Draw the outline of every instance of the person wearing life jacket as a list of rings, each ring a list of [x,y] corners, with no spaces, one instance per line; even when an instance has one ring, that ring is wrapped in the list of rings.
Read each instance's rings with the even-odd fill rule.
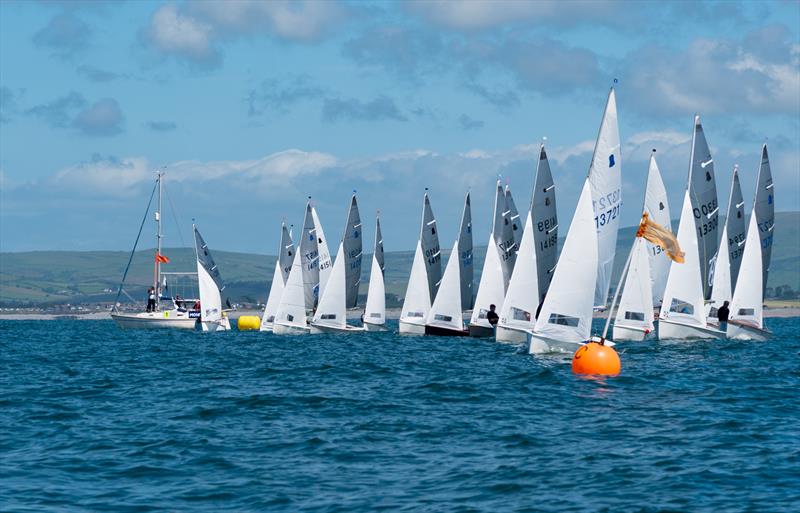
[[[492,327],[496,327],[499,320],[499,317],[495,310],[497,305],[491,304],[489,310],[486,315],[486,318]]]

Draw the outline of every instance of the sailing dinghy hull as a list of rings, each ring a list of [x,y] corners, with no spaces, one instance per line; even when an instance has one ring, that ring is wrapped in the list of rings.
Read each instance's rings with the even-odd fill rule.
[[[615,323],[612,333],[613,340],[618,341],[643,341],[649,337],[652,332],[640,327],[626,326],[620,325]]]
[[[388,331],[388,330],[384,324],[378,324],[370,323],[365,321],[363,324],[365,331],[370,332],[383,332]]]
[[[739,340],[767,341],[773,334],[768,330],[733,322],[729,322],[727,328],[727,338]]]
[[[275,323],[273,326],[272,332],[277,335],[304,335],[309,333],[310,331],[309,327],[305,326],[283,325],[285,324]]]
[[[411,323],[406,321],[400,320],[399,323],[399,334],[424,335],[425,333],[425,325],[421,324]]]
[[[189,316],[188,312],[180,312],[176,310],[167,310],[169,311],[149,312],[144,312],[133,314],[125,314],[119,313],[111,314],[111,318],[115,321],[118,326],[123,329],[194,329],[195,325],[196,319]]]
[[[496,342],[517,343],[525,343],[527,340],[526,328],[518,328],[510,326],[498,325],[496,331]]]
[[[425,325],[425,335],[434,336],[468,337],[470,333],[466,330],[458,330],[450,328],[432,325]]]
[[[227,317],[219,321],[212,321],[206,322],[200,321],[196,323],[195,327],[198,331],[207,332],[230,331],[230,324]]]
[[[527,342],[529,346],[528,350],[529,354],[537,354],[560,353],[572,354],[584,344],[582,343],[568,342],[554,339],[535,334],[531,332],[526,332]]]
[[[477,338],[490,338],[495,336],[495,329],[492,327],[488,327],[476,324],[470,324],[468,328],[469,336]]]
[[[658,340],[706,340],[726,338],[726,333],[717,329],[710,327],[693,326],[663,318],[659,320],[658,335]]]
[[[311,324],[310,327],[310,333],[312,334],[344,333],[363,332],[367,330],[363,327],[351,326],[348,325],[344,327],[336,326],[331,326],[316,324]]]

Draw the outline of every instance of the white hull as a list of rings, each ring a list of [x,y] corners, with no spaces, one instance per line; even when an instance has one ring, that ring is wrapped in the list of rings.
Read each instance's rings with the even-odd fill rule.
[[[376,324],[370,323],[365,321],[363,324],[365,331],[372,332],[379,332],[388,331],[385,325],[386,324]]]
[[[273,330],[273,322],[262,322],[261,326],[259,331],[264,332],[272,332]]]
[[[612,336],[613,340],[618,341],[644,341],[652,332],[646,333],[644,328],[636,327],[629,327],[621,325],[615,323],[613,327]]]
[[[204,332],[230,331],[230,324],[228,318],[225,318],[218,322],[208,322],[200,321],[200,330]]]
[[[330,326],[318,324],[310,324],[310,333],[313,334],[340,333],[344,333],[363,332],[367,330],[363,327],[349,326],[342,327],[336,326]]]
[[[529,346],[528,353],[533,354],[560,353],[572,354],[584,344],[580,343],[561,341],[536,335],[527,330],[526,335]]]
[[[274,334],[281,335],[301,335],[308,334],[311,330],[307,327],[290,325],[286,325],[278,323],[275,323],[272,330]]]
[[[658,336],[658,340],[667,340],[710,339],[720,339],[726,337],[726,333],[712,327],[705,327],[695,326],[677,322],[661,318],[663,319],[659,319]]]
[[[163,329],[167,328],[176,329],[195,329],[196,319],[188,317],[188,312],[178,312],[177,309],[157,312],[144,312],[132,314],[116,313],[112,313],[111,317],[121,329]]]
[[[727,328],[727,337],[731,339],[742,340],[767,341],[773,335],[770,331],[765,329],[752,326],[748,326],[741,324],[729,322]]]
[[[517,343],[525,343],[527,340],[527,330],[523,328],[519,328],[510,326],[497,325],[496,332],[496,342]]]
[[[399,322],[399,333],[402,334],[425,335],[425,324],[420,324],[412,323],[401,320]]]

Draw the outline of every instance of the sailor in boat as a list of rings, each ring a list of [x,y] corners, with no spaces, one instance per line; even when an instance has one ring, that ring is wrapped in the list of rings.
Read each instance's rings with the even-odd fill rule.
[[[719,321],[719,327],[720,331],[726,331],[730,313],[729,308],[729,301],[724,301],[723,305],[717,311],[717,317]]]
[[[490,325],[495,329],[499,320],[499,316],[496,312],[496,304],[490,304],[489,310],[486,314],[486,318]]]
[[[155,289],[151,286],[148,290],[148,297],[146,311],[149,312],[154,312],[156,309],[156,296]]]

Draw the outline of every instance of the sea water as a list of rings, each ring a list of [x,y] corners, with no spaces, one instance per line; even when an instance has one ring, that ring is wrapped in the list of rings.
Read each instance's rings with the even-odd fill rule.
[[[111,321],[0,321],[0,511],[94,511],[607,511],[611,512],[722,511],[796,512],[800,503],[800,369],[797,319],[768,319],[775,338],[765,343],[732,341],[627,343],[619,346],[624,371],[618,378],[592,379],[573,376],[568,357],[530,356],[517,346],[466,338],[401,337],[393,333],[282,337],[254,332],[212,334],[178,331],[119,331]]]

